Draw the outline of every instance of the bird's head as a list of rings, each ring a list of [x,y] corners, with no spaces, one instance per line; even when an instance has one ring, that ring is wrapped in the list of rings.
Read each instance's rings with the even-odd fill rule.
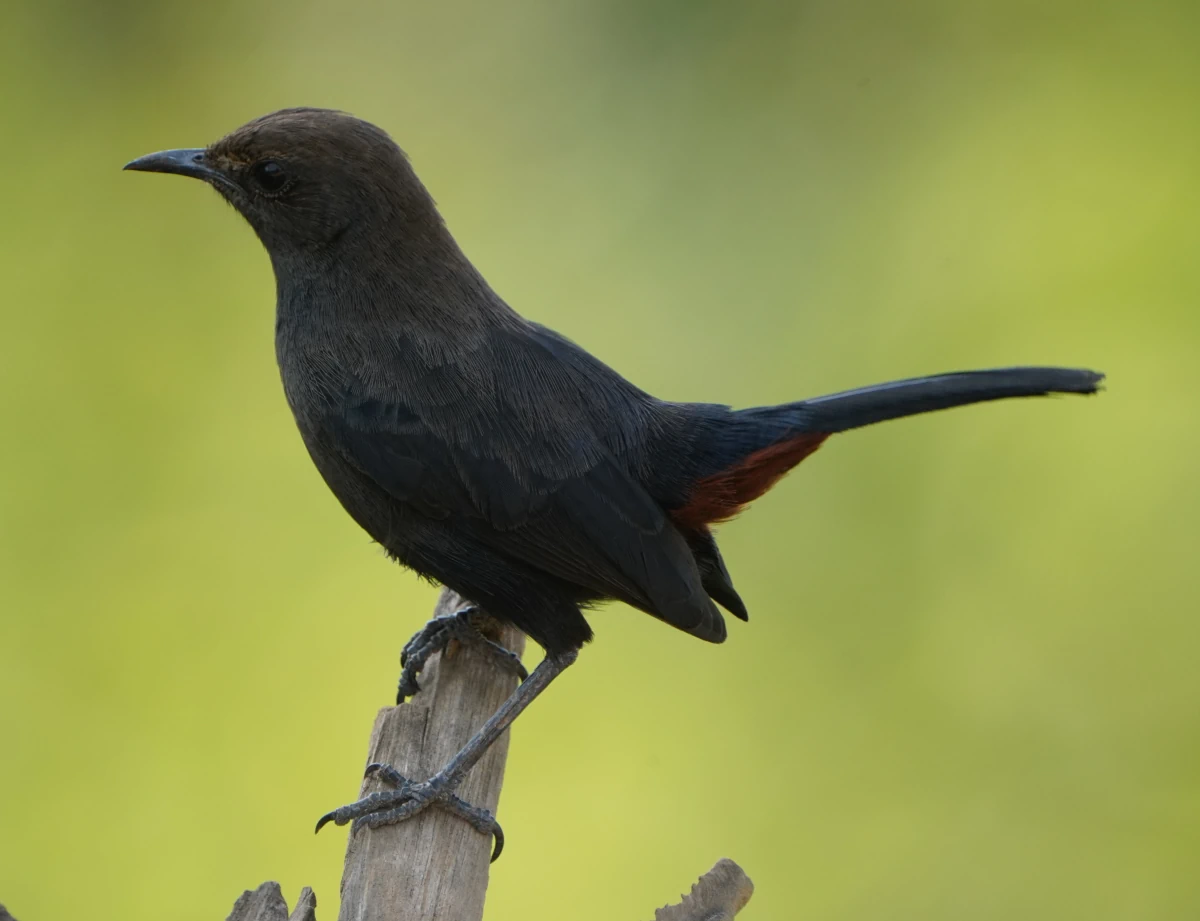
[[[185,175],[206,181],[234,206],[252,226],[274,259],[332,248],[345,239],[367,235],[392,237],[402,244],[420,245],[422,237],[444,232],[433,203],[400,149],[382,129],[342,112],[315,108],[296,108],[277,111],[251,121],[207,147],[167,150],[141,157],[125,165],[124,169]]]

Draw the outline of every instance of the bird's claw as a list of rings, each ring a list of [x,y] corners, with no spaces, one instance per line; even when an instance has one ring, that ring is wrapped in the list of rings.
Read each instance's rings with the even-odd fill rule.
[[[469,605],[454,612],[433,617],[403,648],[400,657],[402,669],[397,692],[397,705],[420,690],[417,677],[433,653],[444,650],[452,640],[484,652],[500,667],[524,681],[528,674],[518,656],[499,644],[484,636],[476,622],[480,612],[476,606]]]
[[[488,810],[472,806],[453,793],[454,785],[450,784],[439,775],[426,782],[414,783],[402,775],[391,765],[374,763],[367,766],[365,777],[375,776],[393,789],[374,792],[353,803],[338,808],[321,817],[316,826],[316,832],[330,822],[340,826],[354,821],[353,831],[363,827],[374,828],[407,820],[432,807],[441,809],[461,818],[482,834],[493,836],[494,844],[491,862],[499,858],[504,846],[504,836],[501,827]]]

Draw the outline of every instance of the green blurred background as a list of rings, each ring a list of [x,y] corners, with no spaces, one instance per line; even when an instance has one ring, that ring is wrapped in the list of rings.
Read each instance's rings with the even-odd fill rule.
[[[344,108],[385,126],[409,152],[467,251],[516,308],[567,333],[658,396],[749,406],[927,372],[1015,363],[1087,364],[1110,374],[1102,397],[984,406],[838,437],[722,535],[726,557],[754,617],[713,648],[615,605],[592,618],[600,637],[569,676],[518,723],[500,814],[511,842],[492,879],[488,919],[647,919],[722,854],[738,859],[757,883],[752,919],[1193,919],[1200,916],[1200,500],[1197,360],[1200,347],[1200,7],[1196,3],[579,0],[453,3],[7,0],[0,40],[0,208],[0,899],[20,918],[222,919],[241,889],[275,877],[289,898],[314,885],[325,921],[334,918],[345,831],[311,835],[315,817],[355,794],[372,717],[393,693],[399,647],[431,609],[435,591],[385,561],[324,488],[295,435],[273,364],[271,269],[250,229],[201,184],[119,172],[125,160],[161,147],[202,145],[261,112],[296,103]]]

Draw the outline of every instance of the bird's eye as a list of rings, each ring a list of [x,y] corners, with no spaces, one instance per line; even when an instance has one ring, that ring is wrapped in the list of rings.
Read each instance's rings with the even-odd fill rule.
[[[261,190],[269,194],[278,194],[289,184],[290,178],[285,170],[278,162],[271,160],[264,160],[252,165],[250,172],[252,179]]]

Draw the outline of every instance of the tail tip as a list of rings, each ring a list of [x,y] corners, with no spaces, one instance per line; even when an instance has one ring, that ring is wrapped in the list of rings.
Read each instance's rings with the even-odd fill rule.
[[[1106,373],[1089,369],[1084,369],[1083,373],[1085,378],[1085,388],[1082,392],[1086,394],[1095,394],[1105,390]]]

